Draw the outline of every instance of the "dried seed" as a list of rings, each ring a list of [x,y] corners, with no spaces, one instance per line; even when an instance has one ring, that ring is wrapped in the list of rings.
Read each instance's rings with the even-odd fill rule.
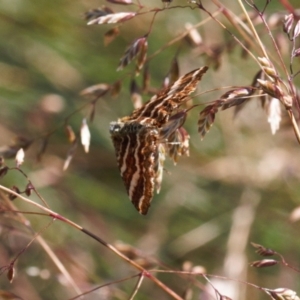
[[[18,169],[21,166],[24,161],[25,154],[23,148],[20,148],[17,153],[15,159]]]
[[[107,31],[104,35],[104,45],[106,46],[110,44],[119,34],[120,32],[119,27],[115,27]]]
[[[4,177],[7,173],[9,169],[7,166],[3,166],[5,167],[0,168],[0,178]]]
[[[7,276],[8,279],[10,283],[12,283],[15,276],[15,268],[12,266],[11,266],[8,271]]]
[[[264,260],[255,261],[250,264],[250,266],[260,268],[273,266],[279,263],[278,262],[277,260],[269,259],[262,259]]]
[[[120,60],[117,70],[117,71],[121,70],[125,67],[134,59],[139,56],[138,60],[139,60],[138,66],[139,65],[143,65],[145,61],[146,57],[147,49],[147,39],[144,37],[138,39],[128,47],[124,54]]]
[[[95,98],[97,99],[103,96],[110,90],[111,86],[108,84],[104,83],[100,83],[86,88],[80,92],[80,95],[89,97],[94,99]]]
[[[91,136],[87,122],[85,118],[82,120],[81,131],[80,129],[81,144],[83,145],[84,149],[84,150],[87,154],[89,152],[89,148],[90,144]]]
[[[72,143],[75,141],[76,137],[76,135],[73,129],[70,125],[66,125],[65,127],[65,131],[69,142]]]
[[[299,57],[300,55],[300,48],[296,48],[298,49],[295,49],[293,53],[293,57]]]
[[[271,98],[268,102],[268,103],[266,106],[265,105],[268,118],[268,123],[270,123],[271,129],[272,134],[274,135],[279,128],[280,127],[281,117],[281,110],[280,101],[276,98]]]
[[[284,17],[283,30],[285,33],[289,34],[292,28],[294,20],[294,16],[293,14],[289,14]]]
[[[64,171],[69,167],[70,163],[73,158],[78,145],[78,143],[77,139],[75,139],[68,151],[66,159],[64,163],[63,168]]]
[[[283,102],[286,108],[292,108],[293,104],[293,100],[291,96],[290,95],[286,95],[284,96],[283,97]]]
[[[198,128],[198,132],[200,133],[201,139],[202,140],[207,132],[208,132],[210,128],[213,124],[215,119],[215,115],[218,111],[219,108],[223,105],[224,101],[225,100],[217,100],[212,104],[207,106],[199,113]]]
[[[265,57],[259,57],[257,58],[260,63],[263,67],[272,67],[272,65],[269,60],[270,59],[268,59]]]
[[[129,12],[120,12],[118,13],[114,13],[101,16],[92,20],[87,23],[87,25],[100,24],[104,24],[119,23],[124,22],[128,20],[133,18],[136,14],[137,13]]]
[[[108,11],[105,7],[102,9],[93,9],[86,12],[84,16],[86,20],[90,20],[98,18],[106,15],[109,14],[113,13],[113,11],[109,12]]]
[[[282,99],[283,95],[283,93],[280,87],[274,83],[270,81],[258,79],[257,80],[259,83],[264,92],[265,92],[272,97],[279,99]]]
[[[32,194],[32,190],[34,190],[34,188],[32,184],[30,183],[28,183],[25,190],[25,194],[28,196],[30,196]]]
[[[105,0],[107,1],[114,4],[128,5],[133,3],[132,0]]]
[[[258,244],[252,243],[251,243],[253,247],[255,247],[257,249],[256,252],[257,253],[262,256],[272,256],[277,253],[273,250],[268,248],[266,248],[263,246]]]
[[[276,70],[273,68],[268,67],[264,67],[263,69],[268,76],[272,78],[271,79],[275,78],[274,79],[278,78],[278,76]]]
[[[10,189],[13,191],[19,194],[21,194],[21,193],[18,187],[14,186]],[[11,200],[15,200],[13,199],[17,198],[17,196],[13,194],[9,194],[9,199]]]
[[[220,97],[220,99],[224,100],[224,102],[222,106],[222,110],[224,110],[234,106],[237,106],[242,104],[249,99],[248,97],[254,93],[254,89],[251,87],[243,87],[235,89],[234,89],[227,92]]]
[[[271,80],[274,81],[273,79],[275,79],[279,76],[278,75],[272,63],[265,57],[258,57],[258,59],[261,64],[262,68],[266,75],[268,75]]]
[[[294,28],[293,35],[293,39],[296,39],[300,34],[300,20],[298,20]]]
[[[139,51],[139,55],[137,56],[136,65],[136,74],[137,76],[144,65],[146,61],[147,56],[148,44],[147,40],[145,40],[142,44],[140,49]]]
[[[276,288],[278,289],[270,290],[267,289],[265,290],[268,295],[270,295],[273,300],[299,300],[299,297],[298,297],[296,292],[292,290],[285,288]]]

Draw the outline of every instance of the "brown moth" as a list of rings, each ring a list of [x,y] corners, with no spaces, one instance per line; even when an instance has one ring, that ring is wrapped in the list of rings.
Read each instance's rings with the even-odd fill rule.
[[[189,136],[182,126],[185,120],[186,114],[185,110],[179,110],[180,106],[188,99],[188,95],[192,93],[208,68],[204,67],[194,70],[182,76],[170,86],[162,90],[141,107],[133,111],[131,115],[122,118],[115,122],[110,122],[110,133],[115,149],[118,166],[128,194],[130,199],[138,211],[142,214],[146,215],[154,194],[154,189],[159,192],[162,179],[163,167],[166,152],[176,163],[178,155],[188,155],[189,143]]]

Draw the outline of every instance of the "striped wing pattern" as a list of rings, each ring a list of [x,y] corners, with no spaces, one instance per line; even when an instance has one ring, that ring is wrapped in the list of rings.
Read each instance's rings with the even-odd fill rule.
[[[140,108],[134,111],[130,117],[130,119],[137,119],[145,117],[151,118],[155,120],[162,125],[167,122],[173,111],[179,107],[196,88],[197,84],[201,79],[204,73],[207,71],[208,67],[207,66],[194,70],[186,74],[181,77],[170,86],[163,90],[153,97],[146,103]]]
[[[184,130],[181,123],[177,126],[173,126],[170,132],[166,135],[165,127],[167,126],[169,119],[172,115],[195,89],[198,83],[208,68],[203,67],[188,73],[181,77],[171,86],[163,90],[153,97],[140,108],[135,110],[130,116],[124,117],[115,122],[111,122],[110,127],[110,133],[113,141],[120,173],[123,180],[130,199],[138,211],[142,214],[147,214],[149,208],[152,200],[155,188],[159,191],[162,178],[163,164],[165,157],[165,150],[175,161],[176,155],[188,154],[188,134],[183,135]],[[170,150],[178,149],[175,154]]]
[[[120,130],[116,132],[115,128],[111,129],[111,133],[116,153],[117,161],[121,176],[123,179],[129,197],[138,211],[143,214],[146,214],[150,205],[152,199],[155,186],[155,181],[157,169],[156,162],[159,154],[158,149],[158,139],[159,137],[158,130],[151,126],[146,125],[136,126],[132,129],[133,122],[123,123],[117,122],[110,125],[114,127],[121,125],[122,126]]]

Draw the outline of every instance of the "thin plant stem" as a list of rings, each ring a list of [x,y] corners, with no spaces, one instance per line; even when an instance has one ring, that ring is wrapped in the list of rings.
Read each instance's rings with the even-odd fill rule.
[[[63,264],[48,244],[41,235],[36,236],[36,240],[41,246],[45,251],[57,267],[59,271],[63,274],[67,281],[73,288],[76,293],[81,293],[81,291]],[[29,229],[32,234],[34,234],[34,230],[31,228],[30,224],[27,219],[23,216],[23,213],[18,214],[18,215],[21,222],[22,223]],[[6,196],[1,192],[2,196],[2,197],[6,203],[11,209],[11,211],[15,212],[19,212],[16,209],[16,208],[12,202],[8,200]]]
[[[140,276],[140,272],[139,274],[131,275],[133,276],[128,277],[118,280],[104,284],[100,286],[98,286],[94,288],[74,297],[67,299],[69,300],[73,300],[78,299],[85,295],[87,295],[95,291],[104,287],[119,283],[130,280],[131,279]]]
[[[153,276],[145,269],[140,265],[134,261],[129,258],[112,245],[106,242],[101,238],[93,233],[77,224],[55,212],[50,209],[43,206],[27,198],[1,185],[0,184],[0,189],[8,193],[16,196],[26,202],[48,213],[48,216],[58,220],[62,221],[75,228],[81,231],[92,238],[97,241],[120,257],[122,259],[134,267],[142,272],[157,285],[176,300],[184,300],[180,296],[158,279],[154,276]]]
[[[251,20],[249,15],[242,1],[243,0],[238,0],[238,4],[239,3],[241,8],[244,13],[247,20],[250,28],[259,45],[261,50],[262,50],[263,55],[267,58],[268,58],[268,55],[262,42],[254,26],[252,21]]]
[[[141,273],[135,287],[133,292],[129,299],[129,300],[133,300],[137,293],[139,289],[140,288],[143,281],[144,277],[143,273]]]

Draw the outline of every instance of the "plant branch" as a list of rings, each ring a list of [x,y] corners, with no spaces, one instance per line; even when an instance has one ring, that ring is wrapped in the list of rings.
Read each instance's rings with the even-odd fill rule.
[[[129,258],[112,245],[108,243],[98,236],[86,229],[66,218],[53,211],[52,210],[41,205],[5,187],[0,184],[0,189],[10,194],[12,194],[29,204],[30,204],[48,213],[48,216],[58,220],[62,221],[75,228],[81,231],[112,251],[122,259],[137,269],[141,271],[144,275],[150,279],[157,285],[176,300],[184,300],[180,296],[158,279],[154,276],[153,276],[145,269],[140,265],[134,261]]]

